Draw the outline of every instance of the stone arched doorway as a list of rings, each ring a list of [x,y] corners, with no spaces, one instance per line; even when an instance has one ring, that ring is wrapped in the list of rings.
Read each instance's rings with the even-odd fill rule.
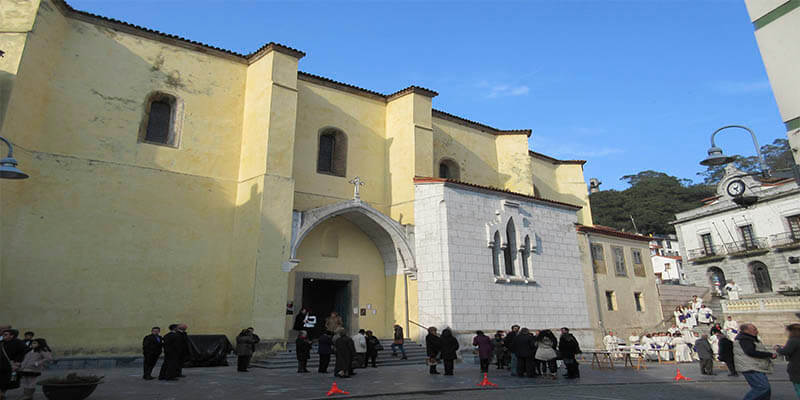
[[[771,279],[766,265],[759,261],[755,261],[749,264],[751,274],[756,292],[761,293],[768,293],[773,291],[772,286]]]
[[[408,276],[415,274],[416,269],[408,232],[410,228],[401,225],[362,201],[354,200],[294,213],[290,258],[283,266],[284,271],[289,272],[289,299],[294,301],[296,311],[303,306],[316,307],[317,324],[322,326],[330,310],[343,314],[346,329],[352,334],[360,328],[373,330],[377,336],[388,337],[392,323],[408,324]]]
[[[709,282],[711,288],[714,293],[721,294],[723,289],[727,283],[724,272],[720,268],[716,267],[710,267],[707,271]]]

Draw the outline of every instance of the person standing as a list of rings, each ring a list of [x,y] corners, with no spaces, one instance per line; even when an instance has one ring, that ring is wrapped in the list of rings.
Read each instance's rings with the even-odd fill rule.
[[[155,379],[151,374],[162,352],[163,346],[163,340],[160,334],[160,327],[153,327],[150,334],[144,337],[142,345],[143,349],[143,380],[150,380]]]
[[[296,357],[298,361],[298,373],[308,373],[307,366],[307,362],[310,357],[310,351],[312,347],[312,343],[308,338],[308,334],[306,330],[301,330],[298,332],[298,336],[296,340]]]
[[[723,332],[718,332],[717,337],[719,342],[718,347],[718,359],[726,364],[727,368],[729,372],[728,376],[738,376],[738,374],[735,367],[733,349],[733,343]]]
[[[438,375],[437,366],[439,354],[441,353],[441,338],[437,334],[437,327],[428,327],[428,335],[426,335],[426,354],[428,358],[429,372],[431,374]]]
[[[568,328],[565,327],[561,329],[561,336],[558,345],[559,352],[560,352],[567,371],[566,378],[568,379],[580,378],[579,365],[576,359],[576,355],[581,353],[579,344],[576,338],[570,333]]]
[[[406,353],[404,347],[404,334],[403,330],[401,326],[396,324],[393,329],[394,329],[393,336],[393,342],[391,346],[392,353],[392,357],[397,357],[397,348],[399,348],[401,352],[403,361],[407,359]]]
[[[533,352],[533,341],[528,329],[523,327],[515,337],[514,337],[512,345],[512,350],[517,359],[517,365],[516,376],[521,377],[525,376],[527,374],[528,377],[534,377]]]
[[[6,391],[19,387],[19,378],[16,374],[21,362],[23,361],[26,353],[26,348],[23,342],[18,337],[19,332],[15,329],[7,328],[2,331],[2,343],[0,343],[0,399],[5,398]]]
[[[603,343],[607,352],[613,353],[612,354],[616,352],[619,344],[618,340],[613,331],[608,331],[608,333],[603,339]]]
[[[356,355],[355,360],[355,364],[360,368],[366,368],[367,355],[367,346],[365,333],[365,329],[360,329],[357,334],[353,336],[354,343]]]
[[[726,283],[726,284],[724,288],[728,296],[728,300],[739,300],[739,295],[740,289],[738,285],[732,280],[731,280]]]
[[[242,372],[248,372],[248,368],[253,354],[255,351],[256,344],[260,342],[260,338],[254,333],[254,328],[250,327],[240,332],[236,339],[237,368],[237,371]]]
[[[775,349],[777,353],[786,357],[788,361],[787,370],[790,379],[793,384],[796,393],[799,399],[800,397],[800,322],[786,326],[789,337],[786,343],[783,347],[775,345]]]
[[[541,372],[542,376],[546,375],[549,368],[550,378],[554,380],[557,379],[557,365],[556,361],[557,357],[557,340],[554,335],[548,328],[540,332],[537,338],[537,349],[534,356],[535,360],[539,361],[541,365]]]
[[[158,379],[172,381],[177,379],[180,374],[180,365],[182,362],[183,352],[181,348],[182,341],[178,332],[177,331],[177,324],[172,324],[167,328],[171,331],[165,335],[164,334],[163,340],[164,360],[161,367]]]
[[[497,331],[492,342],[497,369],[503,369],[505,365],[505,347],[503,339],[503,331]]]
[[[304,324],[306,323],[306,319],[308,315],[308,311],[306,307],[302,307],[298,313],[295,317],[292,329],[297,332],[304,330]]]
[[[31,331],[26,331],[24,334],[23,342],[28,350],[29,352],[32,348],[32,344],[35,336],[35,333]]]
[[[367,361],[371,361],[372,367],[377,369],[376,360],[378,355],[378,351],[382,350],[383,348],[378,338],[374,336],[373,332],[369,330],[366,331],[367,355]],[[367,364],[365,361],[365,368]]]
[[[712,324],[714,320],[713,315],[713,311],[706,305],[702,305],[700,309],[697,312],[698,322],[702,324],[708,325]]]
[[[325,327],[329,334],[333,335],[337,332],[338,328],[343,327],[343,321],[341,316],[337,312],[333,311],[325,320]]]
[[[738,335],[739,331],[739,326],[738,322],[732,319],[732,316],[728,315],[723,325],[723,329],[726,335],[731,341],[735,339],[736,335]]]
[[[458,340],[454,337],[449,327],[442,330],[441,339],[441,353],[444,365],[444,375],[449,376],[454,375],[454,362],[457,358],[457,352],[459,348]]]
[[[188,328],[187,324],[180,323],[182,324],[178,324],[176,332],[178,335],[179,342],[178,343],[181,357],[178,366],[178,377],[186,377],[182,373],[183,368],[185,363],[190,360],[190,346],[187,332]]]
[[[688,362],[692,362],[692,356],[691,351],[688,340],[693,340],[688,337],[684,338],[681,333],[675,333],[669,343],[674,348],[675,352],[675,359],[676,363]]]
[[[326,373],[330,362],[331,355],[333,351],[333,343],[331,337],[327,332],[323,331],[320,335],[318,342],[319,365],[318,370],[319,373]]]
[[[489,367],[491,360],[494,347],[492,341],[489,337],[485,335],[483,331],[478,330],[473,340],[473,346],[477,346],[478,353],[480,362],[481,373],[488,373]]]
[[[519,325],[513,325],[510,332],[508,333],[504,339],[504,343],[507,353],[510,354],[510,364],[511,376],[517,376],[517,370],[518,360],[516,354],[513,350],[513,342],[520,329]]]
[[[38,338],[31,341],[31,349],[25,355],[18,372],[22,380],[23,396],[18,400],[32,400],[36,389],[36,381],[45,368],[47,363],[52,362],[53,359],[51,350],[48,346],[46,340],[42,338]]]
[[[772,359],[777,358],[777,354],[769,352],[763,344],[758,338],[758,330],[756,326],[752,324],[746,323],[740,325],[740,333],[736,336],[733,347],[734,358],[737,370],[742,373],[751,389],[745,396],[743,400],[752,400],[769,399],[771,395],[771,387],[766,374],[772,373]]]
[[[702,375],[716,375],[713,371],[713,362],[714,354],[707,334],[703,334],[701,338],[695,341],[695,350],[699,358],[699,363]]]
[[[338,327],[336,333],[339,338],[335,340],[334,344],[336,356],[334,375],[344,378],[348,378],[355,375],[352,367],[355,354],[355,348],[353,340],[347,334],[344,327]]]

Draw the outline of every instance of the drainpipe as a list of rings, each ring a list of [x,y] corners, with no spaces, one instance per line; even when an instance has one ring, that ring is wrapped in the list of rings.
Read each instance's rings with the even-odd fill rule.
[[[605,335],[606,330],[604,324],[603,315],[603,311],[601,303],[600,290],[597,275],[594,270],[594,262],[591,251],[592,251],[592,245],[591,236],[587,231],[586,236],[588,246],[589,254],[592,265],[591,270],[594,290],[595,292],[596,303],[598,315],[598,323],[600,327],[601,331],[601,335]]]
[[[405,303],[405,329],[406,335],[410,335],[409,317],[409,311],[408,288],[408,276],[405,272],[403,273],[404,279],[404,289],[405,297],[404,295]]]

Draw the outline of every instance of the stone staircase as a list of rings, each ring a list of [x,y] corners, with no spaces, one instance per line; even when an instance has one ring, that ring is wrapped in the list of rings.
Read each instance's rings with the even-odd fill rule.
[[[409,339],[405,339],[404,347],[407,355],[407,360],[402,360],[399,352],[397,357],[392,357],[391,347],[392,339],[380,340],[385,350],[378,352],[377,365],[382,367],[386,366],[407,365],[416,364],[420,365],[424,364],[427,357],[425,348],[419,344]],[[251,366],[260,368],[271,369],[297,369],[296,348],[294,341],[287,344],[287,349],[270,356],[263,360],[252,362]],[[319,364],[318,347],[316,340],[312,345],[311,356],[306,367],[312,371],[317,369]],[[335,354],[332,354],[330,365],[328,370],[332,371],[335,364]]]

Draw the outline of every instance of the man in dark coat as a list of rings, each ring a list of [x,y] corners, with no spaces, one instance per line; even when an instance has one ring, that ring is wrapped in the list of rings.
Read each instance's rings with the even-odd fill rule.
[[[178,377],[186,377],[182,373],[183,368],[185,363],[190,360],[190,345],[187,332],[188,326],[185,324],[178,324],[176,332],[179,336],[179,347],[181,354],[180,362],[178,366]]]
[[[511,375],[516,377],[517,373],[517,357],[513,350],[513,341],[520,329],[519,325],[513,325],[510,332],[505,336],[504,340],[504,344],[508,353],[511,355],[510,365]]]
[[[372,367],[375,368],[377,367],[376,362],[378,354],[379,349],[382,349],[382,345],[380,344],[380,340],[375,336],[371,330],[366,330],[367,354],[367,362],[371,361]]]
[[[333,343],[331,338],[326,331],[322,331],[319,337],[318,346],[319,362],[318,373],[326,373],[330,362],[331,355],[333,351]]]
[[[143,379],[148,380],[154,379],[151,374],[162,352],[163,344],[163,340],[160,334],[160,327],[153,327],[150,334],[143,338],[143,356],[144,360],[143,365]]]
[[[312,347],[312,343],[308,338],[307,332],[305,330],[301,330],[298,334],[296,341],[296,357],[298,361],[298,373],[308,373],[307,366],[307,362],[310,357],[310,352]]]
[[[713,371],[713,360],[714,354],[710,343],[707,334],[703,334],[701,338],[695,341],[695,352],[698,354],[700,367],[701,369],[701,374],[706,375],[715,375]]]
[[[559,340],[558,348],[567,371],[566,375],[567,379],[574,379],[580,377],[579,366],[575,356],[581,352],[577,339],[570,333],[568,328],[565,327],[561,329],[562,333]]]
[[[454,336],[449,328],[445,328],[442,332],[441,337],[441,351],[444,367],[444,375],[449,376],[453,376],[454,362],[457,358],[457,352],[459,348],[459,342]]]
[[[27,350],[23,341],[18,338],[19,332],[15,329],[8,327],[2,331],[2,341],[0,344],[3,350],[0,354],[0,398],[5,398],[5,392],[11,389],[19,387],[19,379],[16,385],[12,384],[11,379],[12,373],[23,361]]]
[[[512,344],[512,351],[517,359],[517,376],[522,377],[527,373],[527,376],[532,377],[534,376],[533,344],[533,338],[530,334],[528,328],[522,328],[518,334],[514,338]]]
[[[158,379],[161,380],[177,380],[180,373],[180,367],[182,363],[183,352],[182,347],[183,341],[181,336],[177,331],[177,325],[172,323],[169,327],[170,332],[166,334],[163,338],[164,360],[161,367]]]
[[[733,343],[725,334],[720,332],[721,333],[717,333],[719,349],[719,354],[718,359],[725,363],[729,371],[729,376],[738,376],[735,366],[733,352]]]
[[[347,334],[344,327],[339,327],[336,332],[339,337],[334,343],[334,347],[336,352],[336,358],[334,375],[345,378],[355,375],[352,366],[355,355],[355,346],[353,340]]]
[[[250,327],[240,332],[236,339],[237,369],[238,372],[248,372],[249,365],[256,348],[256,346],[260,341],[259,336],[254,333],[254,328]]]
[[[428,335],[426,335],[426,354],[428,358],[429,372],[431,374],[440,374],[437,370],[437,363],[439,355],[442,349],[441,346],[441,338],[437,334],[437,328],[433,327],[428,327]]]

